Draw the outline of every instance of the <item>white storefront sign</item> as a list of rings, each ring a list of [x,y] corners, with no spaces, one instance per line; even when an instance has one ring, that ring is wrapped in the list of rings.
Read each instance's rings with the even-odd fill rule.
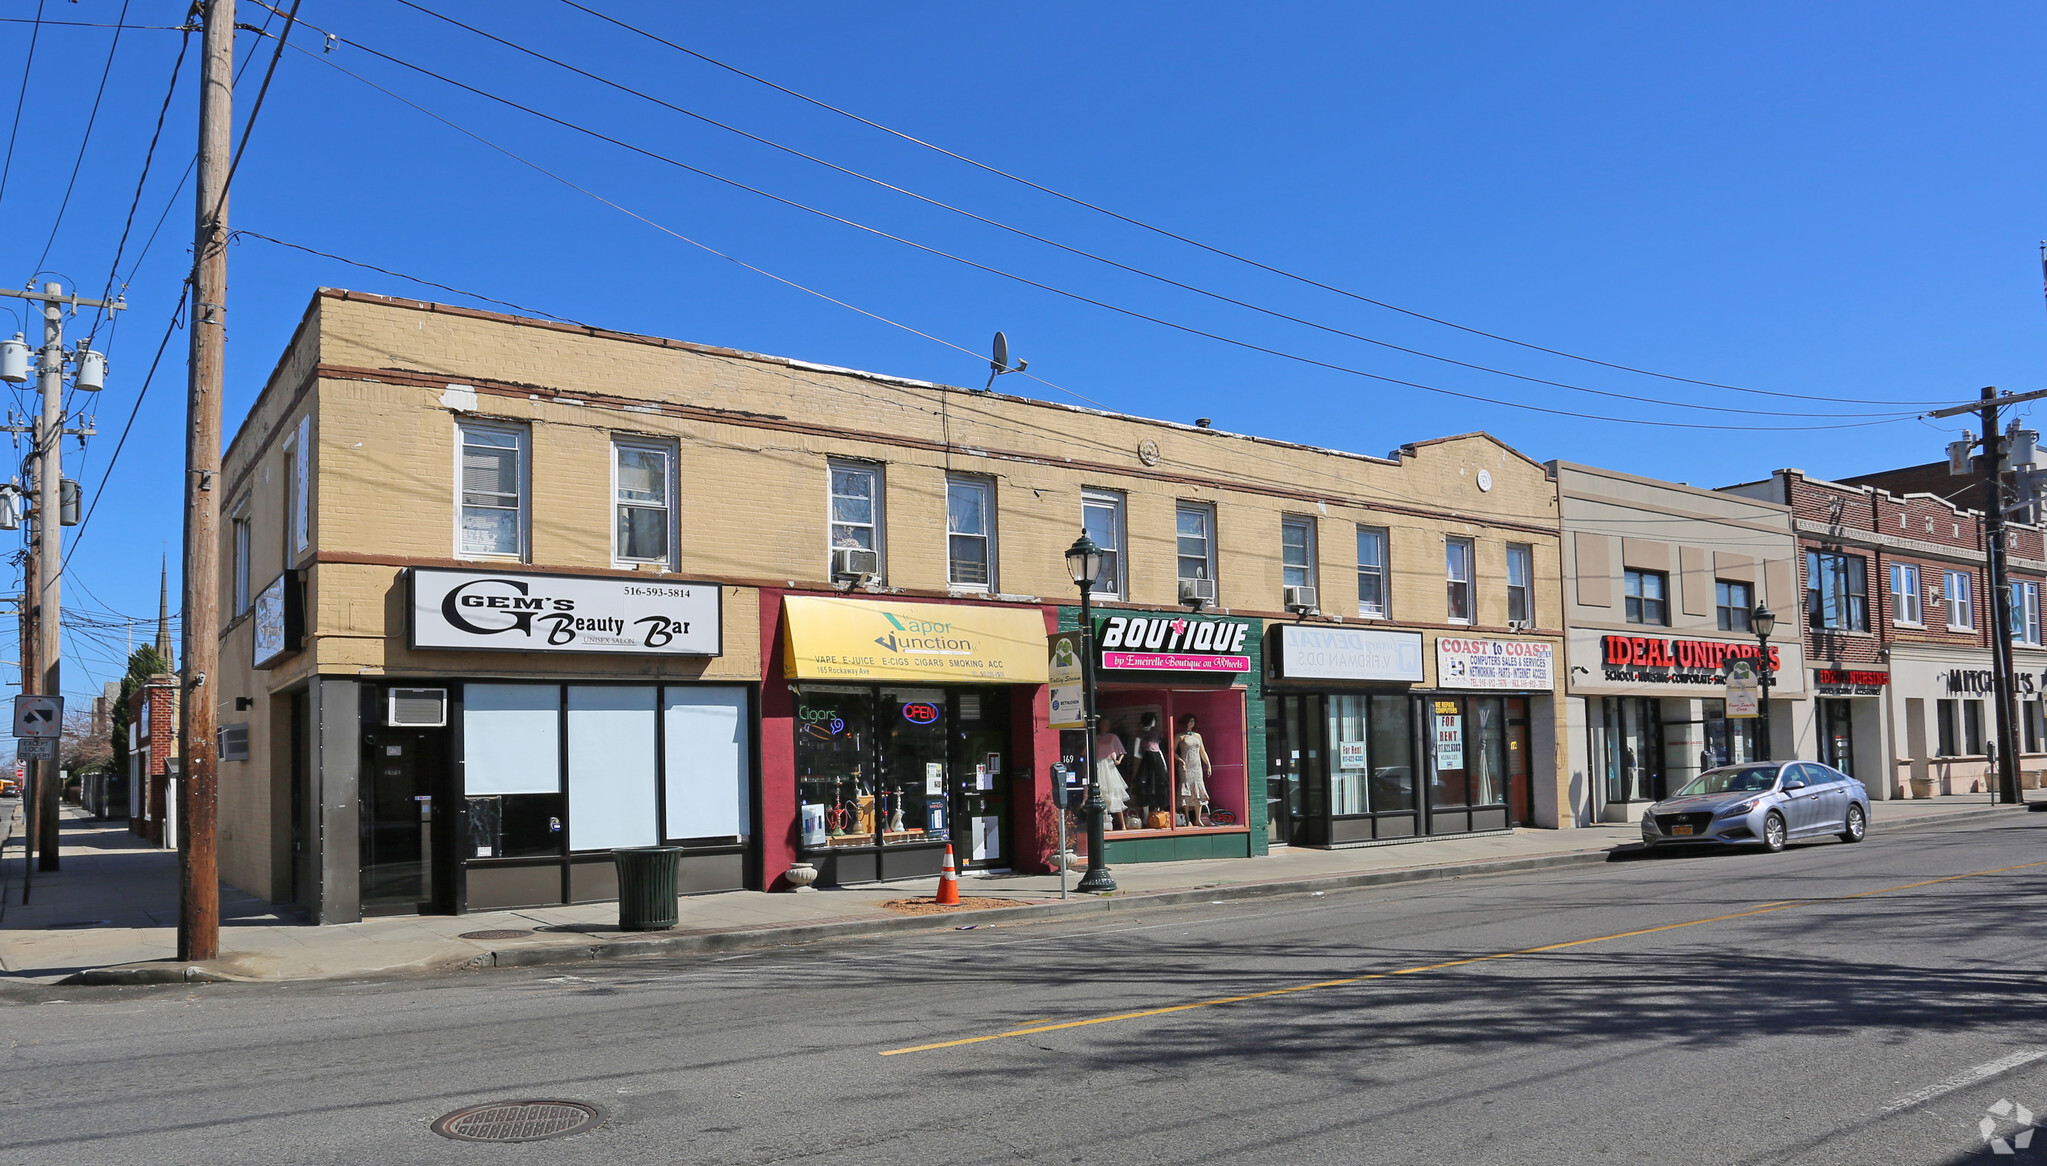
[[[1424,681],[1422,634],[1413,632],[1344,627],[1287,624],[1280,626],[1280,674],[1289,679],[1371,680],[1417,683]]]
[[[410,572],[410,627],[412,648],[586,653],[712,656],[722,654],[719,586],[705,583],[416,568]]]
[[[1437,639],[1437,685],[1446,688],[1524,690],[1550,689],[1554,687],[1554,646],[1546,643],[1510,640],[1476,639],[1444,636]]]

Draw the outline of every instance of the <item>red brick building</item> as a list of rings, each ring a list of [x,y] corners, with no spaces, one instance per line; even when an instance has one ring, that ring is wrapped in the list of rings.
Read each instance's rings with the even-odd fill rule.
[[[1991,683],[1993,623],[1980,514],[1967,506],[1977,488],[1972,478],[1934,478],[1923,466],[1842,482],[1814,479],[1795,469],[1777,471],[1766,481],[1728,487],[1727,491],[1792,506],[1800,544],[1799,581],[1802,611],[1778,613],[1780,634],[1802,633],[1815,697],[1798,728],[1801,755],[1816,756],[1864,780],[1876,798],[1981,793],[1990,787],[1988,752],[1996,737]],[[2040,594],[2047,577],[2047,553],[2038,527],[2011,526],[2010,572],[2014,598],[2013,629],[2026,769],[2047,768],[2040,699],[2047,690],[2047,652],[2042,646]],[[1947,493],[1891,491],[1884,482],[1920,487],[1941,484]]]
[[[135,690],[129,698],[129,830],[161,846],[176,846],[175,803],[169,775],[176,767],[179,688],[176,675],[158,674]]]

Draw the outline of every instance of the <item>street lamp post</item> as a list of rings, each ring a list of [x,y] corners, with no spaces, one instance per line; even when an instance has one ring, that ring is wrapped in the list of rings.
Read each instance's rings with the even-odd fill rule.
[[[1087,816],[1088,864],[1077,890],[1083,893],[1114,892],[1117,888],[1106,863],[1104,831],[1105,808],[1101,793],[1096,757],[1097,703],[1094,647],[1092,637],[1091,593],[1102,567],[1102,551],[1084,532],[1065,554],[1070,575],[1081,592],[1080,618],[1083,695],[1084,743],[1083,762],[1087,776],[1088,799],[1084,808]]]
[[[1758,745],[1762,756],[1751,760],[1768,760],[1772,751],[1770,741],[1769,696],[1774,680],[1769,653],[1769,640],[1775,625],[1775,615],[1764,605],[1759,603],[1751,613],[1752,627],[1758,638],[1759,652],[1757,663],[1761,689],[1758,704]]]

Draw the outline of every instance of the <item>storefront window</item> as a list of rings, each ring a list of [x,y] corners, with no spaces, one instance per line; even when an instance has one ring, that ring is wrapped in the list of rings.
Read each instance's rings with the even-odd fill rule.
[[[802,847],[818,850],[925,845],[950,841],[962,866],[996,867],[1010,861],[1009,709],[1001,690],[895,686],[868,687],[805,684],[797,694],[796,767]]]
[[[1114,763],[1101,772],[1108,829],[1124,831],[1163,831],[1240,826],[1247,818],[1242,691],[1233,689],[1204,692],[1128,689],[1101,693],[1103,723],[1097,739],[1098,755]]]
[[[795,758],[803,842],[807,847],[865,845],[873,843],[871,830],[862,832],[861,799],[871,806],[875,790],[872,776],[871,690],[805,686],[798,699]]]
[[[1330,813],[1338,816],[1413,810],[1413,777],[1410,702],[1406,696],[1333,695],[1326,698],[1327,746],[1331,760]]]

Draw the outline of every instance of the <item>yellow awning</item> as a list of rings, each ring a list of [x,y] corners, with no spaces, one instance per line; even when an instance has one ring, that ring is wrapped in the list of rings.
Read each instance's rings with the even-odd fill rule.
[[[784,597],[785,674],[788,679],[1043,684],[1048,680],[1045,620],[1039,609],[802,596]]]

